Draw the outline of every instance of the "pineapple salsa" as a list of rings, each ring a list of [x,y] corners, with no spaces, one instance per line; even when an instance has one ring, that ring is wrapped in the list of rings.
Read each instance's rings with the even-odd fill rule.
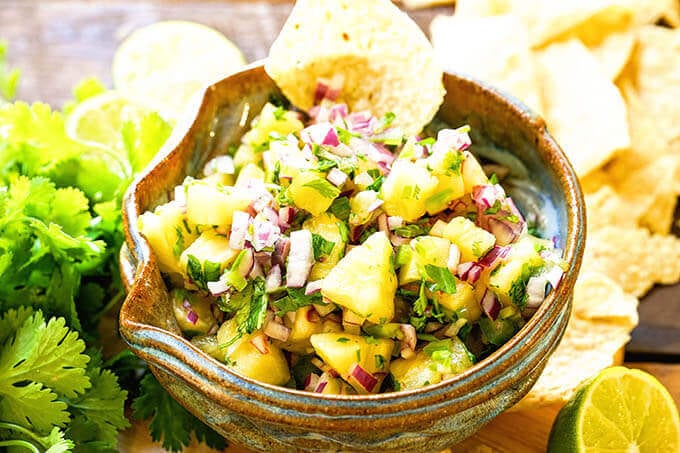
[[[174,192],[174,200],[141,215],[139,222],[172,289],[171,300],[179,327],[194,345],[243,375],[267,383],[327,394],[365,394],[416,388],[439,382],[468,368],[508,340],[520,328],[562,278],[564,263],[552,242],[529,235],[526,221],[493,174],[489,179],[480,163],[466,150],[470,144],[467,127],[440,130],[434,138],[404,137],[390,113],[379,119],[366,112],[349,113],[346,105],[332,102],[330,92],[306,115],[282,105],[266,104],[236,150],[207,162],[202,179],[187,178]]]

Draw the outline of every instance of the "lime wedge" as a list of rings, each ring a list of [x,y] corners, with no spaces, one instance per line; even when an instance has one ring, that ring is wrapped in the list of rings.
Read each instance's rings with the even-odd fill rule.
[[[553,425],[549,440],[548,450],[552,453],[573,452],[603,453],[672,452],[680,452],[680,420],[677,407],[668,391],[658,380],[646,372],[622,367],[613,367],[604,370],[595,377],[581,385],[570,401],[562,408]]]
[[[207,26],[191,22],[181,21],[167,21],[155,23],[135,31],[120,45],[114,57],[113,66],[113,79],[115,88],[131,98],[152,106],[166,118],[177,119],[193,96],[208,84],[213,83],[241,68],[245,61],[243,55],[235,45],[219,32]]]
[[[66,120],[66,130],[68,135],[75,140],[97,147],[103,146],[118,151],[122,151],[123,145],[121,132],[123,124],[127,121],[137,122],[146,114],[151,112],[150,109],[132,102],[126,97],[114,91],[109,91],[104,93],[91,97],[80,103],[71,111]]]

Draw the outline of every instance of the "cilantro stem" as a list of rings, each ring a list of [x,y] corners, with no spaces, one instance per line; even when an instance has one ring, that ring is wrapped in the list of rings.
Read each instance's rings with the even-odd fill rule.
[[[31,443],[27,441],[21,440],[11,440],[7,441],[0,441],[0,447],[10,447],[14,446],[19,447],[23,447],[34,453],[40,453],[40,450],[36,446]]]
[[[13,431],[18,432],[25,435],[29,437],[34,441],[42,445],[42,441],[35,433],[28,429],[20,425],[15,424],[10,422],[4,422],[0,421],[0,429],[7,429]],[[33,444],[30,444],[32,449],[36,452],[39,453]],[[4,444],[0,442],[0,446],[6,445],[7,446],[11,446],[8,444]],[[10,444],[12,445],[24,446],[26,445]],[[15,442],[26,442],[24,441],[18,440]]]

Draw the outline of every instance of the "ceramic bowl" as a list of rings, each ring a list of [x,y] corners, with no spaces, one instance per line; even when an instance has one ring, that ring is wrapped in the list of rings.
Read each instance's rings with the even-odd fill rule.
[[[469,437],[497,415],[517,403],[533,385],[562,336],[570,314],[571,296],[582,256],[585,230],[584,204],[576,176],[562,151],[546,130],[544,121],[518,102],[481,83],[461,75],[445,74],[444,79],[447,95],[437,117],[453,126],[469,124],[475,132],[473,140],[511,151],[525,166],[531,185],[517,183],[519,205],[526,213],[535,209],[543,236],[552,237],[570,265],[559,287],[548,298],[520,332],[498,350],[453,379],[423,389],[365,396],[320,395],[264,384],[239,375],[195,347],[180,334],[155,257],[137,228],[137,218],[142,212],[168,200],[168,193],[188,175],[196,175],[210,157],[225,152],[230,144],[238,143],[253,117],[278,89],[258,63],[207,88],[200,102],[191,111],[144,174],[130,188],[124,201],[124,220],[127,246],[121,252],[121,272],[130,289],[120,313],[120,330],[130,349],[148,363],[161,384],[186,408],[232,442],[260,451],[350,450],[373,451],[425,451],[445,448]]]

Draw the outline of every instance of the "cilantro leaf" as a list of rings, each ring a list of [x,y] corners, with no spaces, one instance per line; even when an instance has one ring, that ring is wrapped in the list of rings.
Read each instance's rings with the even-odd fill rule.
[[[413,306],[413,310],[417,315],[422,316],[426,309],[429,302],[425,292],[425,282],[423,281],[420,286],[420,289],[418,294],[418,298],[414,301]]]
[[[320,179],[314,179],[304,184],[303,187],[308,187],[313,189],[317,191],[322,197],[327,198],[334,199],[341,193],[339,189],[326,180],[318,178]]]
[[[312,233],[312,239],[314,259],[318,261],[321,257],[330,255],[336,243],[328,240],[326,240],[322,235]]]
[[[369,186],[367,186],[366,190],[372,190],[376,192],[379,192],[381,188],[384,181],[384,176],[380,175],[379,174]]]
[[[328,210],[336,217],[344,222],[348,221],[351,210],[348,198],[343,196],[335,199]]]
[[[456,294],[456,283],[455,278],[448,268],[435,266],[428,263],[425,267],[425,273],[428,278],[434,282],[431,289],[434,291],[442,291],[448,294]]]
[[[304,295],[304,288],[288,288],[287,295],[273,302],[273,306],[277,308],[276,315],[281,316],[287,312],[292,311],[296,311],[298,308],[314,304],[323,304],[322,298],[320,293],[314,293],[310,295]]]
[[[512,282],[509,292],[510,298],[514,304],[523,309],[526,304],[528,297],[526,290],[528,281],[542,266],[533,266],[524,262],[520,276],[516,280]]]
[[[156,441],[162,441],[163,448],[176,452],[180,451],[190,443],[192,431],[205,440],[210,440],[214,448],[224,449],[227,441],[216,435],[207,435],[208,428],[201,421],[191,414],[168,394],[152,374],[147,373],[141,381],[140,385],[141,393],[139,397],[134,400],[132,405],[135,419],[152,419],[149,426],[152,439]]]
[[[419,224],[407,224],[409,225],[404,225],[395,229],[394,232],[396,235],[407,238],[411,238],[426,234],[428,233],[429,229],[425,225]]]

